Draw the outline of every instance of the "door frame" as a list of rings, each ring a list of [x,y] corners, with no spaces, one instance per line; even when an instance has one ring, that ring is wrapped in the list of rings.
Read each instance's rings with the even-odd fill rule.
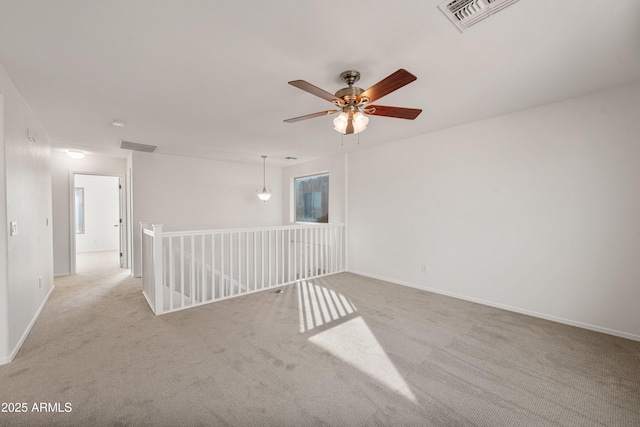
[[[79,170],[69,170],[69,216],[70,220],[69,225],[69,270],[71,275],[76,274],[76,241],[75,224],[76,220],[75,209],[75,175],[86,175],[110,177],[117,177],[119,181],[119,206],[120,226],[119,251],[120,255],[119,260],[121,268],[129,269],[131,264],[130,259],[129,243],[131,236],[131,231],[129,221],[129,217],[130,207],[128,193],[129,186],[127,177],[124,175],[93,172],[87,172]]]

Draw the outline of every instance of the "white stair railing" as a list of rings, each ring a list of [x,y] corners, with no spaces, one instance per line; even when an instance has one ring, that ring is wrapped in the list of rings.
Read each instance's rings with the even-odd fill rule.
[[[156,315],[170,312],[277,287],[304,280],[345,271],[345,228],[343,224],[302,225],[245,229],[174,232],[163,232],[162,224],[150,226],[146,223],[141,223],[142,247],[142,291]]]

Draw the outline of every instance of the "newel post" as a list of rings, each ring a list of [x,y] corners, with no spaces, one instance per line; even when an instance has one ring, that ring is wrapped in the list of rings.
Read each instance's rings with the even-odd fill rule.
[[[145,258],[144,241],[144,229],[149,229],[149,223],[140,221],[140,255],[141,253],[140,260],[140,270],[138,277],[143,277],[142,284],[142,289],[144,290],[144,262]],[[134,262],[135,265],[135,259]]]
[[[162,252],[163,230],[163,224],[153,224],[152,226],[154,234],[153,247],[153,264],[154,290],[155,296],[154,300],[155,306],[155,315],[162,314],[163,310],[163,259]]]

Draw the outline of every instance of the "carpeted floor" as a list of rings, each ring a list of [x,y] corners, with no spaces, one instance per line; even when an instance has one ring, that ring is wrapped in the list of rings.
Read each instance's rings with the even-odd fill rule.
[[[0,413],[0,425],[87,426],[117,425],[190,426],[194,425],[239,426],[430,426],[533,426],[554,425],[583,426],[640,426],[640,343],[345,273],[285,287],[280,294],[268,291],[155,318],[141,293],[139,281],[117,267],[116,261],[95,254],[77,262],[79,274],[56,279],[56,288],[14,362],[0,367],[0,402],[27,403],[27,413]]]

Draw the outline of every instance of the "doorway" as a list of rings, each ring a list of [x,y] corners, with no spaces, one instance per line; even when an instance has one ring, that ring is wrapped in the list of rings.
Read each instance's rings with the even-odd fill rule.
[[[93,270],[98,266],[128,268],[128,263],[125,254],[126,230],[124,218],[126,200],[123,189],[122,177],[117,176],[90,174],[74,172],[70,178],[71,186],[71,274]]]

